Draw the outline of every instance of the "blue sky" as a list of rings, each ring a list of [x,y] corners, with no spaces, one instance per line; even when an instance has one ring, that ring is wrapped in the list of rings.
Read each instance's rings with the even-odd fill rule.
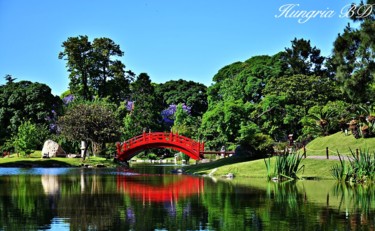
[[[138,74],[144,72],[148,73],[153,82],[161,83],[171,80],[183,79],[196,81],[209,86],[216,72],[224,66],[237,61],[243,61],[253,56],[266,54],[272,55],[290,46],[290,41],[297,37],[311,40],[311,44],[321,49],[324,55],[330,55],[333,42],[349,21],[344,17],[340,17],[340,10],[352,1],[340,0],[331,1],[323,0],[265,0],[261,1],[247,0],[0,0],[0,85],[5,83],[4,76],[9,73],[18,80],[27,80],[44,83],[50,86],[53,93],[59,95],[68,89],[68,73],[65,66],[67,62],[58,59],[58,53],[62,51],[61,44],[69,37],[87,35],[91,41],[98,37],[109,37],[126,53],[121,59],[127,68]],[[315,17],[304,23],[299,23],[297,18],[291,18],[281,14],[279,9],[286,4],[298,4],[292,10],[325,11],[331,10],[334,14],[326,14],[325,18]]]

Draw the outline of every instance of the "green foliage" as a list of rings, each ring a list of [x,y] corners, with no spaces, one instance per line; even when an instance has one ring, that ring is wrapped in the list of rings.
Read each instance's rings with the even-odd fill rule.
[[[123,63],[115,58],[123,56],[120,46],[116,44],[110,38],[95,38],[92,43],[89,41],[88,36],[80,36],[76,37],[69,37],[61,46],[65,49],[59,53],[59,59],[64,59],[68,62],[66,65],[70,73],[69,77],[70,81],[69,85],[71,93],[77,97],[79,96],[86,100],[91,100],[96,96],[102,98],[108,97],[112,102],[119,102],[129,97],[129,83],[133,76],[132,72],[126,73],[124,69],[125,67]]]
[[[115,116],[114,110],[115,106],[114,105],[102,100],[96,100],[91,102],[83,101],[76,101],[68,107],[64,116],[59,117],[58,124],[61,130],[61,135],[65,137],[67,140],[76,141],[89,141],[101,144],[108,142],[114,142],[119,140],[119,123]]]
[[[158,156],[156,154],[152,153],[148,153],[147,155],[147,159],[152,160],[157,160],[158,158]]]
[[[242,125],[246,125],[249,119],[249,114],[248,112],[252,110],[252,104],[250,103],[243,104],[241,100],[233,101],[220,102],[216,104],[207,111],[204,115],[202,119],[202,123],[200,129],[202,136],[207,139],[206,144],[211,147],[218,148],[227,143],[235,143],[238,136],[240,136],[239,130],[240,131]]]
[[[182,135],[193,138],[199,138],[198,135],[197,131],[199,128],[200,123],[200,119],[196,117],[189,115],[183,108],[181,103],[177,105],[175,116],[174,124],[172,128],[172,132],[177,132]]]
[[[337,101],[331,102],[330,100],[326,105],[322,106],[317,105],[310,108],[307,115],[300,120],[303,126],[302,132],[305,137],[309,137],[326,136],[334,133],[340,130],[344,131],[350,118],[351,114],[349,108],[349,104],[342,101]]]
[[[300,39],[295,38],[295,39],[291,41],[292,45],[290,48],[286,48],[282,55],[282,59],[286,62],[288,67],[287,74],[288,76],[293,75],[299,74],[306,75],[312,75],[325,76],[326,74],[323,68],[323,63],[326,58],[320,55],[320,49],[311,46],[310,40]]]
[[[262,100],[270,100],[270,99],[278,101],[283,104],[275,104],[275,108],[268,108],[269,112],[264,117],[265,128],[275,127],[284,131],[284,134],[292,134],[301,135],[301,131],[302,127],[300,123],[301,118],[305,116],[310,108],[317,105],[324,105],[331,99],[335,99],[338,95],[335,85],[330,82],[329,78],[325,77],[321,77],[313,75],[309,76],[303,75],[295,75],[291,76],[286,76],[279,78],[271,78],[264,91],[268,95]],[[280,139],[282,134],[274,132],[269,134]],[[264,106],[262,108],[262,114],[265,111]],[[271,116],[270,120],[268,120],[268,116]]]
[[[64,49],[64,51],[59,53],[59,59],[66,58],[67,62],[67,67],[70,73],[69,77],[71,82],[69,83],[70,89],[73,94],[82,96],[84,99],[88,100],[92,98],[92,93],[89,87],[89,81],[91,73],[90,74],[91,69],[90,67],[91,63],[90,59],[91,51],[91,44],[89,41],[87,36],[81,36],[77,37],[69,37],[67,41],[63,42],[62,46]]]
[[[28,155],[34,151],[36,149],[42,144],[44,140],[42,140],[40,136],[44,133],[45,135],[45,132],[39,128],[36,124],[31,123],[30,121],[26,121],[21,124],[18,129],[18,132],[15,138],[13,143],[15,148],[15,151],[22,154],[23,155]]]
[[[34,83],[27,81],[13,82],[13,81],[1,86],[0,87],[0,144],[4,143],[18,132],[18,127],[25,121],[31,120],[29,121],[34,124],[49,125],[49,121],[48,118],[53,118],[55,113],[59,112],[62,103],[60,98],[52,95],[51,90],[46,84]]]
[[[273,95],[266,95],[261,101],[260,103],[256,105],[256,110],[252,112],[252,116],[259,126],[264,133],[269,135],[275,140],[282,140],[285,136],[286,129],[284,123],[281,122],[284,120],[285,111],[285,107],[286,97],[283,95],[279,96]]]
[[[255,56],[243,62],[237,62],[226,66],[219,70],[217,74],[212,78],[216,83],[208,88],[208,98],[210,105],[214,104],[220,101],[225,101],[229,100],[233,101],[240,100],[244,102],[251,102],[258,103],[264,95],[262,92],[269,78],[282,75],[282,66],[280,56],[276,55],[274,56]]]
[[[176,81],[172,80],[168,81],[162,84],[157,84],[155,87],[155,91],[157,98],[161,100],[162,104],[162,108],[166,108],[172,104],[178,105],[176,104],[184,103],[190,107],[191,107],[191,112],[192,116],[196,117],[198,116],[202,116],[207,109],[208,105],[207,100],[207,88],[204,84],[184,80],[180,79]]]
[[[361,10],[355,10],[351,18],[354,22],[359,22],[355,27],[351,27],[349,23],[342,33],[339,34],[334,43],[333,55],[331,62],[336,71],[336,79],[337,79],[342,91],[350,102],[354,104],[370,102],[374,101],[374,95],[375,85],[374,81],[375,59],[374,52],[375,48],[374,31],[375,20],[374,19],[374,11],[369,12],[372,13],[367,17],[356,17]],[[358,3],[357,9],[364,9],[363,5],[369,3],[369,6],[375,2],[371,0]]]
[[[145,73],[141,73],[131,85],[132,91],[132,99],[134,102],[134,109],[123,119],[124,127],[123,135],[123,139],[128,139],[140,134],[144,131],[158,131],[160,128],[161,115],[160,113],[162,109],[160,104],[158,104],[156,100],[155,89],[151,82],[150,77]]]
[[[267,180],[271,180],[272,178],[272,169],[271,162],[271,158],[266,158],[265,157],[264,162],[266,166],[266,170],[267,176],[266,174]]]
[[[256,124],[252,122],[248,122],[248,124],[244,125],[243,123],[239,131],[240,135],[237,140],[241,145],[241,146],[246,148],[248,151],[252,152],[258,156],[264,156],[267,154],[271,154],[272,152],[273,141],[270,136],[262,133],[259,128]]]

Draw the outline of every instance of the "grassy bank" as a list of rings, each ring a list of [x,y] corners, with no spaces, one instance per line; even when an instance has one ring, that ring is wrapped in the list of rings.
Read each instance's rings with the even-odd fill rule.
[[[307,157],[318,156],[326,156],[326,147],[329,147],[329,156],[337,156],[337,150],[344,157],[351,156],[350,149],[355,152],[356,149],[369,150],[371,154],[375,152],[375,138],[356,139],[351,135],[345,135],[342,131],[329,136],[316,138],[306,146],[306,151]],[[210,174],[213,176],[221,176],[232,173],[240,177],[257,177],[265,178],[267,175],[265,164],[263,159],[260,160],[248,161],[242,159],[226,158],[214,162],[186,167],[185,170],[187,173],[202,174]],[[302,165],[304,165],[304,170],[297,175],[300,177],[308,178],[333,179],[331,172],[331,168],[338,163],[338,160],[326,160],[325,158],[317,159],[307,158],[302,161]],[[271,161],[273,167],[276,158],[272,158]]]
[[[1,158],[0,159],[0,167],[79,167],[83,165],[93,166],[102,165],[106,167],[114,167],[118,166],[113,160],[100,157],[89,157],[84,161],[80,158],[63,158],[59,157],[53,158],[48,158],[42,159],[40,151],[36,151],[29,156],[28,157],[18,156],[15,154]]]
[[[240,159],[232,158],[226,158],[217,161],[203,164],[195,165],[188,166],[184,168],[185,172],[191,174],[198,174],[202,175],[207,174],[218,177],[223,176],[229,173],[233,173],[237,177],[266,178],[267,174],[266,167],[263,159],[256,160],[250,161],[244,161]],[[331,169],[334,164],[338,163],[338,160],[307,159],[303,159],[302,164],[304,168],[297,176],[303,178],[334,179],[331,174]],[[271,165],[273,166],[275,162],[274,156],[271,160]]]
[[[353,135],[346,135],[342,132],[338,132],[329,136],[323,137],[319,137],[315,139],[306,145],[306,152],[307,156],[326,156],[326,146],[329,150],[329,155],[337,155],[337,150],[342,155],[350,155],[350,148],[355,152],[356,149],[368,149],[371,153],[375,152],[375,138],[363,138],[355,139]]]

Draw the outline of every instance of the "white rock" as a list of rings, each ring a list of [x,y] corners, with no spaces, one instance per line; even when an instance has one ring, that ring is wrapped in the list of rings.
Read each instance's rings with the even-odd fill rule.
[[[65,152],[58,143],[51,140],[46,140],[43,146],[42,153],[42,158],[45,157],[49,157],[64,156],[65,158],[66,154]]]

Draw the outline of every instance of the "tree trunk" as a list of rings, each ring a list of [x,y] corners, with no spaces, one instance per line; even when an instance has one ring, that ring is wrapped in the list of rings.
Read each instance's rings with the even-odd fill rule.
[[[96,156],[101,153],[101,152],[103,149],[103,144],[101,143],[96,142],[92,142],[92,147],[93,155]]]
[[[86,159],[88,147],[89,145],[88,146],[86,141],[86,144],[83,155],[82,159],[85,160]]]

